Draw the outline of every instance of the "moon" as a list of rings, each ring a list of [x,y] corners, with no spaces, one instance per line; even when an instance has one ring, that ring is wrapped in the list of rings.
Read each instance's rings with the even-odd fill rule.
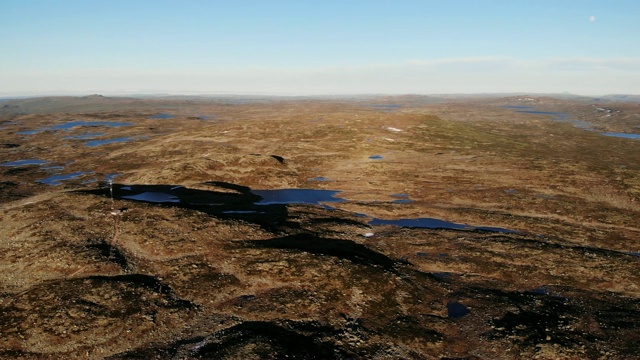
[[[594,22],[596,19],[596,17],[592,15],[592,16],[589,17],[589,21],[592,22]]]

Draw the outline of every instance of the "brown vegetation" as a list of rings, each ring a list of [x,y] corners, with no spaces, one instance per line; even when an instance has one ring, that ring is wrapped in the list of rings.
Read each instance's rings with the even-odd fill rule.
[[[561,112],[592,123],[598,131],[638,132],[640,105],[631,103],[605,103],[530,97],[443,100],[415,97],[353,99],[349,101],[291,99],[141,100],[90,97],[6,102],[0,122],[0,151],[4,162],[31,159],[45,160],[47,165],[0,166],[0,358],[283,358],[549,359],[566,358],[635,358],[640,356],[640,279],[638,275],[640,223],[640,140],[604,136],[543,115],[523,113],[503,106],[530,105],[539,110]],[[251,189],[338,189],[342,203],[257,205]],[[373,218],[386,220],[432,218],[477,228],[418,228],[368,224]],[[63,131],[50,128],[73,121],[126,121],[128,127],[78,126]],[[37,182],[57,173],[78,175],[55,186]],[[86,146],[88,132],[100,140],[125,138],[129,141]],[[152,193],[158,202],[139,201],[142,193]],[[112,199],[106,175],[115,174]],[[150,118],[160,112],[173,115],[165,119]]]

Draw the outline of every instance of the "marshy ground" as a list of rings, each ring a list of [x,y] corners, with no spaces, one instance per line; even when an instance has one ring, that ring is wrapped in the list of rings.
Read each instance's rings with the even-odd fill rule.
[[[532,97],[441,99],[408,96],[342,100],[330,99],[130,99],[93,97],[0,101],[0,358],[46,358],[147,359],[250,358],[503,359],[630,359],[640,357],[640,140],[602,133],[640,133],[640,104]],[[324,192],[293,192],[293,199],[260,190],[328,190]],[[523,111],[522,106],[566,115],[562,118]]]

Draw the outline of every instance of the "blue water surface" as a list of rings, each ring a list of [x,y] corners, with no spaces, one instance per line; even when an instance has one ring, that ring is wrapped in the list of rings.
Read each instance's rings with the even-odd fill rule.
[[[42,165],[48,163],[47,161],[36,159],[23,159],[25,160],[20,160],[7,162],[0,164],[0,166],[19,166],[38,165]]]

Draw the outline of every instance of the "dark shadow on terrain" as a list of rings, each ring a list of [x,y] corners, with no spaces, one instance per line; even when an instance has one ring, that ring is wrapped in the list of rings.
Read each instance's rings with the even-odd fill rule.
[[[443,334],[435,330],[429,328],[420,323],[415,317],[408,315],[399,315],[387,324],[381,330],[382,333],[387,334],[395,338],[406,339],[414,339],[415,341],[435,343],[434,342],[442,341],[444,338]]]
[[[640,334],[636,331],[640,326],[640,311],[637,300],[611,294],[580,294],[575,297],[564,297],[535,292],[513,292],[494,289],[473,288],[471,297],[483,296],[493,303],[495,307],[514,308],[518,310],[508,310],[502,315],[491,320],[493,330],[483,335],[491,339],[511,338],[524,347],[534,348],[538,343],[558,344],[563,347],[586,347],[589,354],[597,358],[600,352],[593,344],[605,342],[621,353],[636,356],[640,355]],[[604,300],[597,297],[606,296]]]
[[[28,167],[17,167],[13,168],[10,168],[2,172],[5,175],[13,176],[18,175],[22,175],[29,172],[33,172],[33,169]]]
[[[228,190],[232,190],[233,192],[203,190],[186,188],[181,186],[167,185],[133,185],[113,184],[113,195],[115,199],[153,203],[165,206],[184,208],[199,211],[218,218],[227,219],[237,219],[257,224],[266,229],[272,231],[283,225],[298,227],[295,223],[288,222],[288,212],[286,206],[282,204],[256,205],[256,202],[260,201],[261,197],[251,193],[251,189],[244,186],[223,182],[208,182],[204,184]],[[80,190],[79,193],[92,194],[107,197],[111,196],[108,184],[102,184],[99,189],[87,190]]]
[[[271,155],[269,156],[275,159],[282,164],[286,163],[285,162],[285,159],[281,156],[275,155]]]
[[[279,163],[284,164],[285,162],[285,161],[284,157],[276,155],[267,155],[270,157],[278,161]],[[262,154],[254,153],[249,155],[258,156],[263,156]]]
[[[354,263],[359,264],[380,267],[389,271],[394,271],[394,266],[400,263],[384,255],[352,241],[339,239],[324,238],[311,234],[296,234],[283,237],[264,240],[257,240],[245,241],[244,243],[254,247],[278,249],[291,249],[298,250],[314,254],[332,256],[348,260]]]
[[[346,359],[354,357],[325,339],[333,339],[338,332],[331,328],[320,325],[316,322],[305,322],[285,321],[281,324],[261,321],[247,321],[205,336],[200,336],[180,340],[163,347],[139,349],[110,357],[110,359],[186,358],[205,359],[241,359],[250,355],[265,359],[280,359],[284,358],[303,359]]]
[[[371,228],[367,225],[366,225],[359,221],[346,218],[332,217],[325,217],[321,218],[308,219],[307,223],[312,224],[322,224],[331,223],[343,225],[362,227],[367,228]]]
[[[120,266],[124,270],[129,270],[129,264],[127,259],[125,255],[116,247],[115,247],[103,240],[98,242],[93,242],[86,246],[88,249],[97,251],[99,256]]]
[[[205,182],[204,184],[219,190],[208,190],[192,189],[181,186],[169,185],[134,185],[112,184],[112,193],[114,199],[152,203],[164,206],[175,207],[196,210],[221,219],[236,219],[256,224],[268,231],[280,231],[286,228],[299,230],[305,225],[318,225],[330,223],[366,227],[363,223],[340,216],[324,216],[320,218],[313,218],[297,216],[291,216],[288,206],[293,205],[321,206],[326,201],[343,201],[332,196],[335,191],[308,189],[254,190],[245,186],[224,182]],[[98,195],[105,197],[112,196],[108,183],[101,183],[99,189],[82,190],[77,193]],[[285,193],[284,197],[279,193]]]
[[[530,238],[513,237],[505,236],[494,236],[486,238],[487,241],[493,241],[505,243],[513,243],[521,246],[522,245],[539,248],[575,251],[582,254],[593,254],[605,257],[619,257],[631,259],[632,254],[626,252],[589,246],[574,245],[568,244],[561,244],[548,241],[538,240]]]
[[[141,287],[163,295],[167,297],[169,301],[168,303],[168,307],[188,309],[197,308],[197,305],[192,302],[178,298],[170,286],[162,283],[156,277],[142,274],[127,274],[125,275],[107,276],[97,275],[84,278],[90,280],[95,280],[101,282],[108,282],[125,283],[137,287]]]
[[[18,187],[19,184],[15,182],[11,181],[0,181],[0,191],[7,191],[8,189]]]
[[[207,343],[193,352],[194,356],[201,358],[242,358],[244,348],[251,349],[251,353],[266,358],[329,359],[335,359],[346,358],[345,354],[332,344],[319,341],[320,335],[332,335],[323,332],[319,334],[305,335],[295,331],[269,322],[255,321],[248,321],[215,333]]]
[[[374,218],[369,223],[369,225],[379,226],[380,225],[390,225],[407,228],[445,229],[449,230],[470,231],[482,233],[496,232],[501,233],[511,233],[516,234],[520,232],[512,230],[496,227],[477,227],[463,224],[459,224],[439,219],[429,218],[396,219],[391,220]]]
[[[0,350],[0,359],[37,359],[54,358],[52,357],[46,357],[41,353],[32,352],[19,350]]]

